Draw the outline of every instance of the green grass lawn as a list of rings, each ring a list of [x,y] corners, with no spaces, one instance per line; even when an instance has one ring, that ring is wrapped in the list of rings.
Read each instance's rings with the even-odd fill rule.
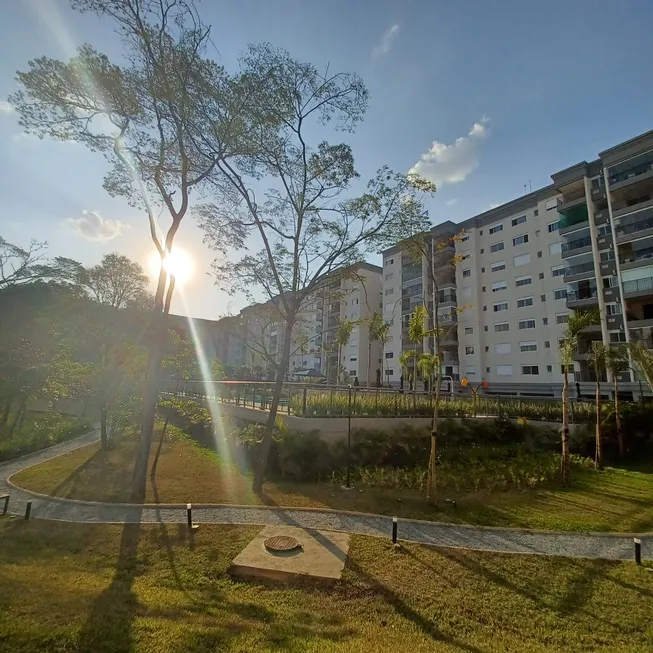
[[[183,526],[143,525],[86,525],[4,519],[0,519],[0,651],[15,653],[128,653],[234,651],[253,653],[271,651],[370,653],[374,651],[530,652],[535,651],[653,651],[653,575],[633,564],[483,553],[409,545],[396,553],[388,541],[354,536],[342,580],[331,586],[305,580],[285,585],[232,581],[226,572],[230,562],[259,529],[255,527],[203,525],[190,542]]]
[[[232,466],[225,465],[215,453],[188,440],[177,440],[165,445],[159,464],[156,488],[148,482],[147,498],[149,502],[174,503],[228,503],[331,508],[443,521],[483,525],[564,530],[642,532],[653,530],[653,473],[611,469],[600,472],[575,466],[573,484],[569,489],[550,488],[522,491],[499,491],[441,495],[438,509],[427,506],[418,491],[360,487],[353,491],[346,491],[331,483],[303,484],[280,481],[266,482],[262,498],[255,495],[250,490],[251,479]],[[17,485],[39,492],[69,498],[116,502],[128,501],[136,441],[126,437],[113,450],[101,451],[98,445],[92,445],[24,471],[12,478]],[[456,507],[446,502],[445,498],[457,500]]]

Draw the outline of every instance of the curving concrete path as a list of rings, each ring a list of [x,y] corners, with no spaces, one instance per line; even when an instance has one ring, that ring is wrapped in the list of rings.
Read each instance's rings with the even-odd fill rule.
[[[456,525],[434,522],[399,519],[399,539],[443,547],[456,547],[495,552],[533,554],[617,560],[632,560],[634,556],[633,534],[601,534],[523,530]],[[37,494],[12,485],[10,477],[19,471],[95,442],[100,438],[96,431],[78,438],[0,465],[0,494],[7,492],[11,494],[9,511],[19,516],[24,514],[27,500],[32,500],[32,517],[36,518],[86,523],[153,523],[157,522],[182,523],[186,522],[186,505],[137,505],[101,503],[64,499]],[[390,537],[392,524],[391,517],[333,510],[194,504],[193,515],[194,522],[255,525],[287,525],[384,537]],[[642,557],[653,561],[653,534],[642,534]]]

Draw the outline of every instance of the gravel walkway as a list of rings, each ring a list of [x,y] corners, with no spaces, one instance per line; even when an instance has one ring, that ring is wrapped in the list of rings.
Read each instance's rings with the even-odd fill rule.
[[[543,532],[455,525],[400,519],[399,524],[399,539],[445,547],[459,547],[497,552],[540,554],[559,556],[623,560],[634,559],[633,535],[572,533],[568,532]],[[99,440],[96,432],[82,437],[0,465],[0,493],[11,493],[10,512],[19,515],[24,515],[26,501],[32,500],[32,517],[75,522],[100,523],[120,523],[151,522],[184,523],[186,519],[185,505],[143,506],[75,501],[39,495],[9,485],[7,480],[13,473]],[[263,525],[287,525],[387,537],[391,535],[391,517],[351,513],[331,510],[293,509],[232,506],[200,506],[196,504],[193,510],[194,522]],[[642,554],[645,559],[653,560],[653,535],[642,535]]]

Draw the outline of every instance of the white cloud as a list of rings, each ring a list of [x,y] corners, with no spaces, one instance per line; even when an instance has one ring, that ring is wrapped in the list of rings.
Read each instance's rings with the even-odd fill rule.
[[[372,49],[371,58],[375,59],[388,53],[392,47],[399,31],[399,24],[394,24],[384,33],[379,44]]]
[[[478,152],[481,144],[488,134],[487,124],[490,120],[484,116],[480,122],[475,123],[467,135],[457,138],[452,145],[434,141],[429,151],[421,155],[419,161],[410,169],[409,174],[416,174],[438,185],[461,182],[478,166]]]
[[[456,204],[457,203],[457,199],[456,198],[452,198],[452,199],[446,201],[445,204],[447,206],[452,206]]]
[[[9,114],[13,112],[15,108],[8,102],[3,100],[1,101],[0,102],[0,114]]]
[[[129,228],[129,225],[118,220],[114,220],[102,218],[98,212],[83,210],[80,216],[75,218],[67,218],[66,222],[71,230],[78,235],[91,241],[100,242],[105,242],[120,236],[125,228]]]

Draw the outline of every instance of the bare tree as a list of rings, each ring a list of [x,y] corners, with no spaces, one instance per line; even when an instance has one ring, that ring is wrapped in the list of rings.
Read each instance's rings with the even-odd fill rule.
[[[222,251],[223,242],[218,236],[233,226],[246,232],[260,249],[253,248],[237,262],[218,259],[214,265],[215,280],[234,291],[262,290],[269,298],[277,297],[285,331],[283,346],[274,393],[254,479],[254,490],[261,492],[283,381],[288,368],[293,330],[302,305],[328,274],[331,280],[351,274],[350,265],[360,260],[366,251],[373,250],[405,233],[408,222],[427,224],[425,211],[415,196],[426,187],[422,180],[381,169],[360,197],[346,197],[352,181],[357,178],[351,148],[345,143],[332,144],[324,140],[312,145],[309,140],[317,125],[331,125],[350,132],[361,119],[367,107],[367,90],[356,74],[320,72],[312,65],[295,60],[286,52],[265,45],[251,48],[243,60],[243,83],[260,114],[261,130],[250,132],[251,148],[257,154],[244,161],[219,161],[212,176],[218,201],[205,205],[200,213],[200,222],[210,246]],[[203,144],[210,158],[217,149],[211,142],[211,130],[207,128]],[[254,186],[268,190],[258,192],[263,199],[259,203],[253,190]],[[265,127],[271,123],[281,124],[272,134]]]

